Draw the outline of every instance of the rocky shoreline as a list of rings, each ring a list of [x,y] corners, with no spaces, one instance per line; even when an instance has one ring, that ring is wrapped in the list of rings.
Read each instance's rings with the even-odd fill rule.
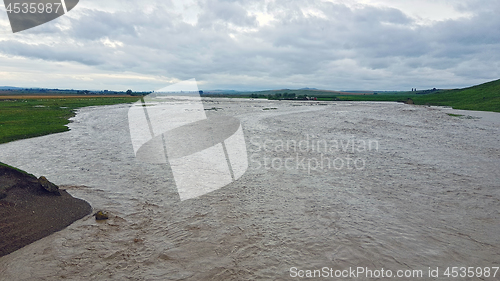
[[[6,165],[0,165],[0,256],[4,256],[17,250],[37,240],[63,229],[75,221],[91,213],[92,209],[89,203],[83,200],[75,198],[65,191],[60,189],[44,177],[37,178],[33,175]]]

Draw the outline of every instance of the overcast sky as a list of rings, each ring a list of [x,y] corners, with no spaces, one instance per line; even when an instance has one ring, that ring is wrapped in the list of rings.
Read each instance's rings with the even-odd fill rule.
[[[242,0],[147,1],[115,0],[80,0],[79,4],[66,15],[48,23],[16,34],[12,33],[4,6],[0,11],[0,86],[125,90],[155,90],[183,80],[195,78],[201,90],[218,89],[250,90],[309,87],[334,90],[398,90],[466,87],[500,78],[500,0],[363,0],[309,1],[275,0],[256,1]]]

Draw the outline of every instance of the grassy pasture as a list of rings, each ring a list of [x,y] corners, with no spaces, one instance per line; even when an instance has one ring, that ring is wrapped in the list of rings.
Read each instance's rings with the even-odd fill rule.
[[[21,96],[5,96],[0,95],[0,143],[4,143],[16,140],[46,135],[54,133],[62,132],[70,130],[65,125],[69,123],[68,119],[75,115],[75,110],[79,108],[89,106],[108,105],[124,103],[130,103],[139,100],[139,97],[119,96],[108,97],[104,96],[62,96],[58,95],[52,96],[25,95]]]

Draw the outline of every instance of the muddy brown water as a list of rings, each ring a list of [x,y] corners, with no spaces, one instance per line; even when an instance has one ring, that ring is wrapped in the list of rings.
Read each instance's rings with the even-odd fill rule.
[[[454,110],[392,103],[358,102],[297,102],[249,100],[207,99],[204,103],[208,115],[226,114],[238,118],[243,126],[250,167],[240,179],[225,187],[197,198],[180,201],[169,166],[141,163],[135,159],[128,131],[127,105],[82,108],[70,125],[72,131],[0,145],[0,160],[66,187],[73,196],[87,200],[94,208],[109,211],[111,219],[99,223],[89,216],[58,232],[0,259],[0,280],[295,280],[295,275],[311,273],[347,273],[349,269],[363,268],[375,274],[383,272],[422,272],[423,277],[393,278],[408,280],[448,280],[444,274],[448,267],[492,268],[500,266],[500,121],[499,113],[488,113],[478,118],[460,118],[446,115]],[[500,271],[493,278],[464,277],[459,280],[500,280]],[[355,280],[379,280],[364,274],[345,278]],[[429,277],[429,269],[439,269],[439,278]]]

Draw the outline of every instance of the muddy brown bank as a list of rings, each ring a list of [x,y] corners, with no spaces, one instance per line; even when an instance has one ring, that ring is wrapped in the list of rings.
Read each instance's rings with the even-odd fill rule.
[[[38,179],[34,176],[0,164],[0,189],[1,193],[0,206],[0,256],[6,255],[50,234],[63,229],[75,221],[87,215],[92,211],[91,207],[87,202],[73,197],[64,190],[59,189],[44,177]]]

